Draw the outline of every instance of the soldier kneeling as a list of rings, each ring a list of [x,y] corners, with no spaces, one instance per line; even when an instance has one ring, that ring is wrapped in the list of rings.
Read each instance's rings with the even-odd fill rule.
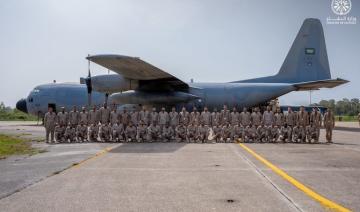
[[[126,127],[125,132],[125,136],[126,142],[135,142],[136,140],[136,136],[137,130],[135,126],[134,126],[132,122],[129,122],[129,125]]]
[[[269,142],[274,143],[278,142],[279,134],[279,129],[277,125],[273,125],[270,130],[269,137]]]
[[[309,143],[315,142],[316,144],[318,141],[318,132],[317,128],[313,123],[312,121],[310,124],[310,126],[307,126],[306,133],[307,139]]]
[[[219,142],[221,141],[222,133],[222,127],[220,126],[216,123],[212,128],[214,136],[213,139],[215,142]]]
[[[112,130],[112,140],[115,142],[120,142],[124,140],[123,133],[124,135],[124,128],[122,123],[121,122],[120,124],[118,120],[114,125],[113,123]]]
[[[240,140],[240,138],[242,142],[244,131],[244,129],[242,125],[238,123],[233,127],[232,132],[232,140],[234,140],[236,142]]]
[[[178,142],[182,142],[187,140],[187,135],[186,137],[187,131],[187,130],[183,123],[181,122],[175,129],[175,134],[177,143]]]
[[[300,126],[298,123],[293,129],[293,142],[305,142],[306,136],[305,130],[303,126]]]
[[[61,143],[65,141],[64,136],[65,132],[65,128],[62,124],[58,124],[55,128],[55,138],[56,142]]]
[[[257,131],[258,141],[263,143],[267,142],[268,136],[268,130],[264,124],[262,122],[262,124],[258,126]]]
[[[208,139],[209,133],[209,128],[202,123],[199,123],[201,124],[197,127],[197,131],[196,140],[200,143],[206,143]]]
[[[162,136],[161,136],[163,140],[163,142],[168,142],[174,139],[174,132],[173,128],[168,125],[170,124],[166,124],[163,128],[162,132]]]
[[[286,125],[288,124],[286,122],[285,125],[281,127],[280,132],[279,140],[282,142],[287,142],[291,141],[291,134],[292,130],[290,126]]]
[[[87,126],[82,123],[81,124],[77,126],[76,130],[77,140],[78,142],[82,142],[87,141],[87,133],[88,131]]]
[[[247,143],[251,143],[256,141],[257,137],[257,129],[250,123],[245,129],[244,138],[244,142]]]
[[[108,123],[105,123],[101,125],[100,132],[100,136],[99,136],[101,141],[104,142],[109,142],[110,140],[111,128]]]
[[[191,124],[187,127],[187,142],[190,143],[194,142],[194,141],[196,138],[196,128],[197,128],[193,123],[189,123]]]
[[[136,138],[137,142],[142,142],[146,140],[146,135],[147,127],[142,120],[141,122],[140,120],[140,123],[138,127],[137,128],[137,133]]]
[[[89,141],[93,142],[97,142],[98,140],[98,136],[99,128],[97,124],[91,124],[89,128]]]
[[[68,143],[75,142],[76,142],[76,130],[74,126],[72,125],[70,125],[66,128],[64,136],[65,140],[65,142],[70,142]]]
[[[221,142],[228,143],[226,142],[231,142],[231,133],[232,135],[231,129],[231,125],[228,123],[224,125],[222,129],[222,133]]]
[[[158,141],[160,137],[160,126],[155,124],[156,123],[151,123],[149,127],[147,129],[147,141],[149,142]]]

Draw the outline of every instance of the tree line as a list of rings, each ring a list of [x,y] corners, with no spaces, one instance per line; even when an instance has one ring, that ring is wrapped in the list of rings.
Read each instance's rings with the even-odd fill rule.
[[[335,115],[340,116],[357,116],[360,112],[360,101],[358,98],[354,98],[349,100],[348,98],[343,98],[342,100],[336,101],[334,99],[326,100],[322,100],[318,103],[312,104],[312,106],[321,106],[326,107],[332,109],[333,112],[334,110]]]

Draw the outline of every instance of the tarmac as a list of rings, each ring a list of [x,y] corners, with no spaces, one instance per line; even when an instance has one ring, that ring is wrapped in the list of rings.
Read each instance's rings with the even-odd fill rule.
[[[0,122],[0,133],[15,134],[33,139],[36,147],[46,149],[47,152],[31,156],[14,156],[0,161],[0,211],[328,211],[333,205],[335,210],[344,211],[349,210],[360,211],[360,143],[358,139],[360,135],[359,123],[338,123],[339,127],[334,132],[334,144],[217,144],[153,143],[142,143],[106,144],[98,143],[49,145],[35,141],[44,136],[44,128],[33,123],[9,122]],[[325,142],[323,129],[321,135],[321,142]],[[285,172],[287,176],[280,175],[278,170]],[[261,158],[269,162],[273,167],[266,164]],[[319,201],[319,196],[323,197],[326,201]],[[294,178],[296,182],[289,180]]]

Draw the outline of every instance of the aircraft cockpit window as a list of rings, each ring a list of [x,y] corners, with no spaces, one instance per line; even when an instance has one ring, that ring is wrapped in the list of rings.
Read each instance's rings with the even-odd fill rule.
[[[31,96],[28,100],[30,103],[33,102],[33,98]]]

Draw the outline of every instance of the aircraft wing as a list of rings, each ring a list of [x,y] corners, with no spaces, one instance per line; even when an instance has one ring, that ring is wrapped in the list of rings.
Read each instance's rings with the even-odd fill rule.
[[[95,55],[85,58],[93,62],[117,73],[129,79],[139,80],[140,89],[145,90],[149,90],[153,89],[158,90],[183,90],[188,88],[188,84],[182,81],[170,74],[144,61],[137,57],[133,57],[120,55]]]
[[[332,88],[348,82],[350,81],[338,78],[336,79],[329,79],[325,80],[313,81],[301,83],[292,84],[297,88],[297,91],[317,90],[318,90],[321,88]]]

